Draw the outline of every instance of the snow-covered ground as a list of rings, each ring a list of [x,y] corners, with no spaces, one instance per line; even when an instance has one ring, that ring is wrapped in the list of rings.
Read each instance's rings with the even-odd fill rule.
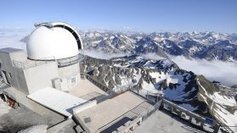
[[[231,109],[227,110],[227,109],[231,107],[232,108],[237,107],[237,103],[233,96],[228,96],[228,97],[220,93],[216,92],[213,95],[207,92],[203,86],[201,85],[199,81],[198,82],[201,87],[201,88],[204,92],[204,94],[201,94],[202,97],[207,104],[208,104],[208,102],[207,98],[211,99],[212,101],[211,105],[209,105],[209,111],[210,109],[213,113],[213,116],[217,119],[222,123],[226,124],[228,126],[235,132],[237,132],[237,110],[233,109],[233,111],[228,111]]]
[[[1,99],[0,100],[0,117],[3,115],[8,113],[11,108]]]
[[[222,123],[224,123],[228,126],[236,133],[237,131],[237,111],[236,111],[232,113],[231,113],[228,111],[222,106],[218,104],[215,104],[215,106],[213,110],[215,117],[219,119]]]
[[[152,83],[148,83],[145,81],[143,81],[142,86],[143,89],[141,91],[145,90],[146,91],[151,92],[149,93],[154,93],[154,94],[158,93],[158,91]]]
[[[102,51],[97,50],[93,50],[89,49],[91,50],[82,50],[81,53],[88,56],[96,58],[105,59],[109,59],[117,57],[122,57],[130,54],[118,53],[113,54],[111,53],[109,54]]]
[[[1,99],[0,100],[0,118],[5,114],[7,114],[11,108]],[[0,132],[2,128],[3,128],[1,124],[0,127]]]

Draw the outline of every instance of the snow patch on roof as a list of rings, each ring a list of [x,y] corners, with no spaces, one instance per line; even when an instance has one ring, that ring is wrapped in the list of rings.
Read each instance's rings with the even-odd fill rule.
[[[72,115],[72,108],[73,108],[82,104],[86,102],[87,101],[81,98],[76,97],[67,93],[63,92],[53,88],[48,87],[43,89],[42,89],[27,96],[29,98],[34,101],[38,102],[38,103],[51,109],[59,113],[68,117],[71,117]]]

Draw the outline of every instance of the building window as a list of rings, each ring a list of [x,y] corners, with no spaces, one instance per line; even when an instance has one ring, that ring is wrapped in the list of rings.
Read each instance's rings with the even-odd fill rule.
[[[76,78],[74,76],[71,80],[71,83],[74,84],[75,84],[76,80]]]

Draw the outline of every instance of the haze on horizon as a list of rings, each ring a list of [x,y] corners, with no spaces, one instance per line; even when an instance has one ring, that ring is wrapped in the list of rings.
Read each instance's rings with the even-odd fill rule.
[[[0,2],[0,28],[13,28],[18,27],[29,28],[33,27],[34,23],[38,23],[46,21],[60,21],[67,22],[82,29],[99,29],[135,31],[150,32],[163,32],[167,31],[172,32],[190,32],[195,31],[200,32],[211,31],[223,33],[237,33],[237,28],[236,24],[237,20],[237,1],[235,0],[181,0],[148,0],[128,0],[130,1],[122,0],[104,0],[100,1],[94,0],[89,0],[85,1],[81,0],[66,0],[60,1],[52,0],[48,1],[44,0],[38,1],[24,0],[20,1],[16,0],[4,0]]]

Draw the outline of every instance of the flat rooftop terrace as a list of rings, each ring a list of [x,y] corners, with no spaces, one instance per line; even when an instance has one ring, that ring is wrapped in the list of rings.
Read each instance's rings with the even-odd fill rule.
[[[128,121],[133,119],[141,115],[141,113],[145,111],[146,112],[153,107],[152,105],[146,102],[146,100],[140,97],[129,91],[126,92],[121,94],[110,99],[105,100],[105,101],[100,103],[95,106],[78,113],[76,115],[77,118],[81,123],[85,127],[91,132],[111,132],[115,130],[121,125],[122,125]],[[110,130],[109,127],[114,127]]]
[[[72,89],[71,90],[69,93],[72,95],[88,100],[89,100],[101,95],[107,95],[106,92],[105,92],[92,83],[86,79],[82,79],[80,80],[78,85]]]
[[[162,133],[174,133],[172,132],[181,133],[206,133],[197,129],[193,128],[192,127],[190,124],[183,120],[171,114],[161,111],[156,111],[156,112],[152,114],[149,118],[142,122],[141,126],[140,126],[135,129],[134,133],[157,133],[155,132]]]

